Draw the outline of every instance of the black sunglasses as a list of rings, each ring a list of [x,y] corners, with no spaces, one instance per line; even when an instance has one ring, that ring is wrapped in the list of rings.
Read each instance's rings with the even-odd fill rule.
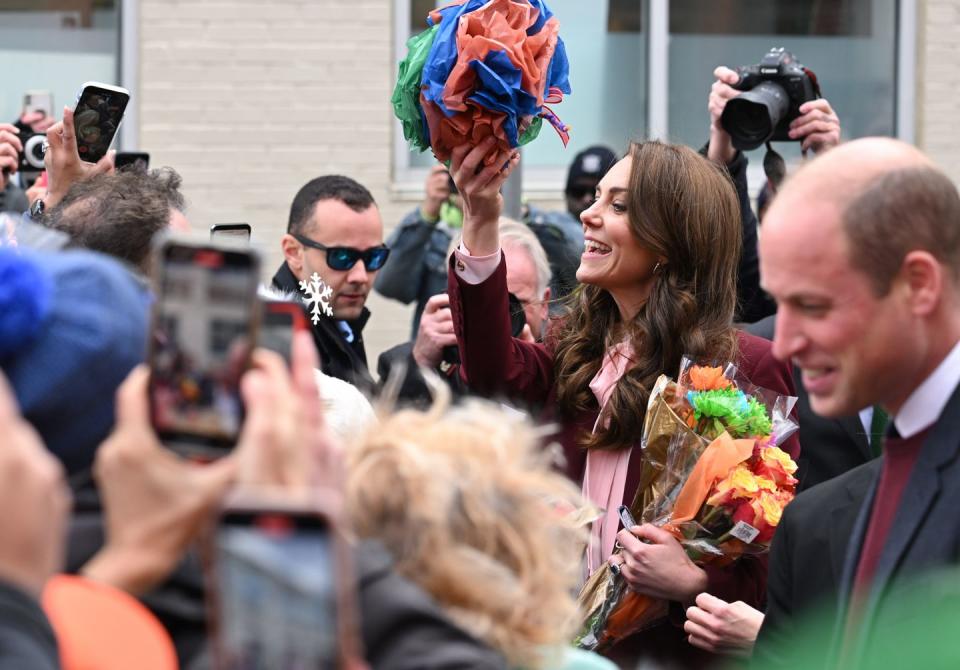
[[[383,267],[388,258],[390,250],[387,246],[380,246],[367,249],[363,251],[350,247],[328,247],[307,237],[296,234],[291,235],[305,246],[324,251],[326,252],[326,263],[332,270],[343,271],[350,270],[358,260],[362,260],[367,271],[376,271]]]

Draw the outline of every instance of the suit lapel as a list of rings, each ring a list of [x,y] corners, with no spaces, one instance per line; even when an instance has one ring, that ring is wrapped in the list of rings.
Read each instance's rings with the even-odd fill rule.
[[[864,457],[865,462],[873,459],[873,453],[869,441],[869,437],[858,415],[847,417],[843,417],[836,420],[840,425],[849,435]]]
[[[911,474],[877,566],[870,600],[867,611],[868,616],[894,573],[939,494],[941,487],[941,466],[954,459],[960,447],[960,440],[957,436],[960,429],[960,386],[954,392],[923,445],[920,454]]]
[[[957,436],[960,429],[960,387],[957,387],[925,441],[906,487],[878,563],[867,604],[864,610],[861,628],[862,633],[857,642],[857,653],[855,658],[859,658],[864,646],[867,642],[881,601],[930,509],[934,504],[941,490],[941,468],[955,458],[960,446],[960,440]],[[857,541],[862,545],[862,533]],[[869,511],[865,518],[869,522]]]

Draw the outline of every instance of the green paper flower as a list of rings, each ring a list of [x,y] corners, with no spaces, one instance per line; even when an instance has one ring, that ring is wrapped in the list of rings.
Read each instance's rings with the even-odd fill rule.
[[[431,147],[425,126],[420,104],[420,87],[423,68],[439,28],[438,24],[425,31],[410,38],[407,43],[407,57],[400,63],[397,82],[391,100],[395,115],[402,123],[404,138],[409,141],[412,147],[422,152]]]

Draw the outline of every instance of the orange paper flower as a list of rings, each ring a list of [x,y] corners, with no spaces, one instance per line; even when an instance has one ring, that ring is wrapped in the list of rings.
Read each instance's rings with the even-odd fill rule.
[[[694,389],[698,391],[702,391],[724,389],[732,387],[733,383],[723,375],[723,367],[718,367],[700,366],[694,365],[689,369],[690,382]]]

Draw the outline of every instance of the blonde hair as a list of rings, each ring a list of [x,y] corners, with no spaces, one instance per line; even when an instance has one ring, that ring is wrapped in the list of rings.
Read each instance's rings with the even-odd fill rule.
[[[384,543],[394,556],[397,571],[429,592],[457,625],[502,653],[512,667],[538,668],[553,660],[548,654],[567,644],[577,622],[573,593],[579,577],[585,534],[576,514],[583,509],[578,489],[568,479],[550,468],[538,434],[528,422],[484,401],[472,400],[446,411],[442,399],[428,412],[404,410],[388,418],[351,451],[346,501],[355,534],[362,538],[375,537]]]

